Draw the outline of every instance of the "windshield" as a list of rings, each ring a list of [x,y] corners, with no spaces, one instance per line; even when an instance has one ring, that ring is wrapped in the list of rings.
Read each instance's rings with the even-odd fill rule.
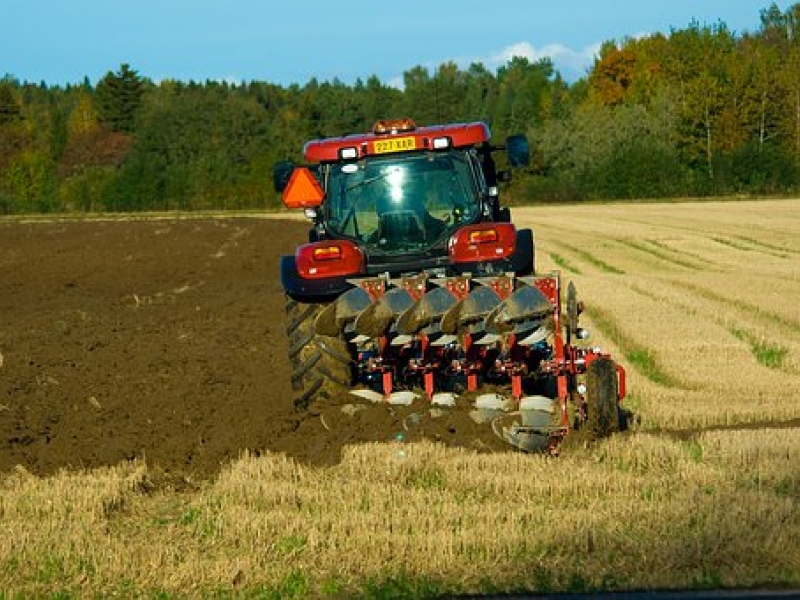
[[[326,205],[328,227],[332,233],[353,238],[374,250],[391,253],[427,248],[451,233],[461,224],[475,220],[479,210],[479,192],[473,178],[467,153],[454,151],[446,153],[432,153],[383,156],[366,158],[358,162],[332,165],[329,177]]]

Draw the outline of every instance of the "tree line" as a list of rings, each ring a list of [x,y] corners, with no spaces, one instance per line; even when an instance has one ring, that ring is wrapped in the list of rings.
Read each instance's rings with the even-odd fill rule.
[[[734,33],[723,23],[690,25],[669,32],[605,43],[587,75],[572,83],[566,82],[547,59],[532,61],[517,56],[494,71],[477,62],[464,69],[448,61],[432,71],[419,65],[404,72],[402,91],[373,76],[350,84],[312,79],[303,85],[282,86],[256,81],[243,83],[151,81],[125,63],[93,85],[88,81],[63,87],[22,82],[9,75],[0,80],[0,214],[46,212],[229,209],[275,207],[280,200],[271,186],[271,165],[285,159],[301,160],[302,143],[312,138],[368,131],[377,119],[409,115],[419,124],[487,120],[497,140],[514,133],[527,133],[533,148],[534,164],[516,177],[509,196],[516,201],[540,202],[696,196],[790,194],[800,189],[800,3],[783,11],[774,4],[760,12],[760,25],[754,32]]]

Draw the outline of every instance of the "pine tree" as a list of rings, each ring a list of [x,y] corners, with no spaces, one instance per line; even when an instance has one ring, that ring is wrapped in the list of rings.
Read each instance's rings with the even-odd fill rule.
[[[96,89],[97,107],[101,120],[115,131],[130,133],[134,130],[138,111],[141,104],[141,98],[144,91],[144,81],[135,70],[131,69],[128,64],[122,64],[118,73],[108,72],[98,84]]]

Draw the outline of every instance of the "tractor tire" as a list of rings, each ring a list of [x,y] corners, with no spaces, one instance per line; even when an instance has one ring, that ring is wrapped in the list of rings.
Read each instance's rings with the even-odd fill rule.
[[[572,281],[570,282],[567,289],[566,310],[567,333],[566,334],[567,343],[571,344],[572,336],[577,334],[579,313],[578,312],[578,305],[576,289]]]
[[[286,304],[286,331],[289,343],[288,356],[292,370],[291,381],[294,394],[294,403],[297,410],[317,413],[326,405],[339,404],[336,400],[349,391],[353,382],[354,363],[347,341],[340,338],[321,335],[316,332],[316,319],[319,312],[327,305],[301,302],[287,297]]]
[[[586,394],[587,426],[591,433],[598,437],[606,437],[622,429],[621,416],[618,401],[618,382],[615,362],[609,358],[598,358],[589,364],[586,374]]]

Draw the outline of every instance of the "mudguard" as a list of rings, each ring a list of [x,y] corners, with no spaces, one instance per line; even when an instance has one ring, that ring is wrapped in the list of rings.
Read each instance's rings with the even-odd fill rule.
[[[501,273],[513,273],[518,276],[526,276],[534,274],[535,268],[535,259],[533,233],[531,229],[519,229],[517,233],[517,239],[513,254],[505,259],[488,262],[464,263],[458,264],[458,270],[462,273],[472,273],[479,275],[486,273],[494,274]],[[491,270],[486,269],[491,265]]]
[[[443,262],[448,257],[438,257],[429,265],[423,261],[413,269],[407,267],[404,271],[422,270],[446,264],[458,274],[466,273],[483,274],[514,273],[519,276],[526,276],[534,273],[534,251],[533,234],[530,229],[517,230],[517,240],[513,254],[507,258],[491,262],[461,263],[456,267]],[[320,301],[333,300],[353,286],[347,281],[348,277],[336,277],[312,280],[302,278],[298,272],[294,256],[287,255],[281,257],[280,269],[281,283],[286,294],[293,298],[309,301]],[[377,265],[373,263],[367,265],[367,275],[373,275],[397,269],[398,265]]]
[[[347,281],[347,277],[336,277],[312,280],[303,278],[298,274],[294,255],[286,255],[281,257],[280,266],[280,272],[281,284],[286,294],[295,299],[307,301],[328,301],[334,299],[352,287]]]

